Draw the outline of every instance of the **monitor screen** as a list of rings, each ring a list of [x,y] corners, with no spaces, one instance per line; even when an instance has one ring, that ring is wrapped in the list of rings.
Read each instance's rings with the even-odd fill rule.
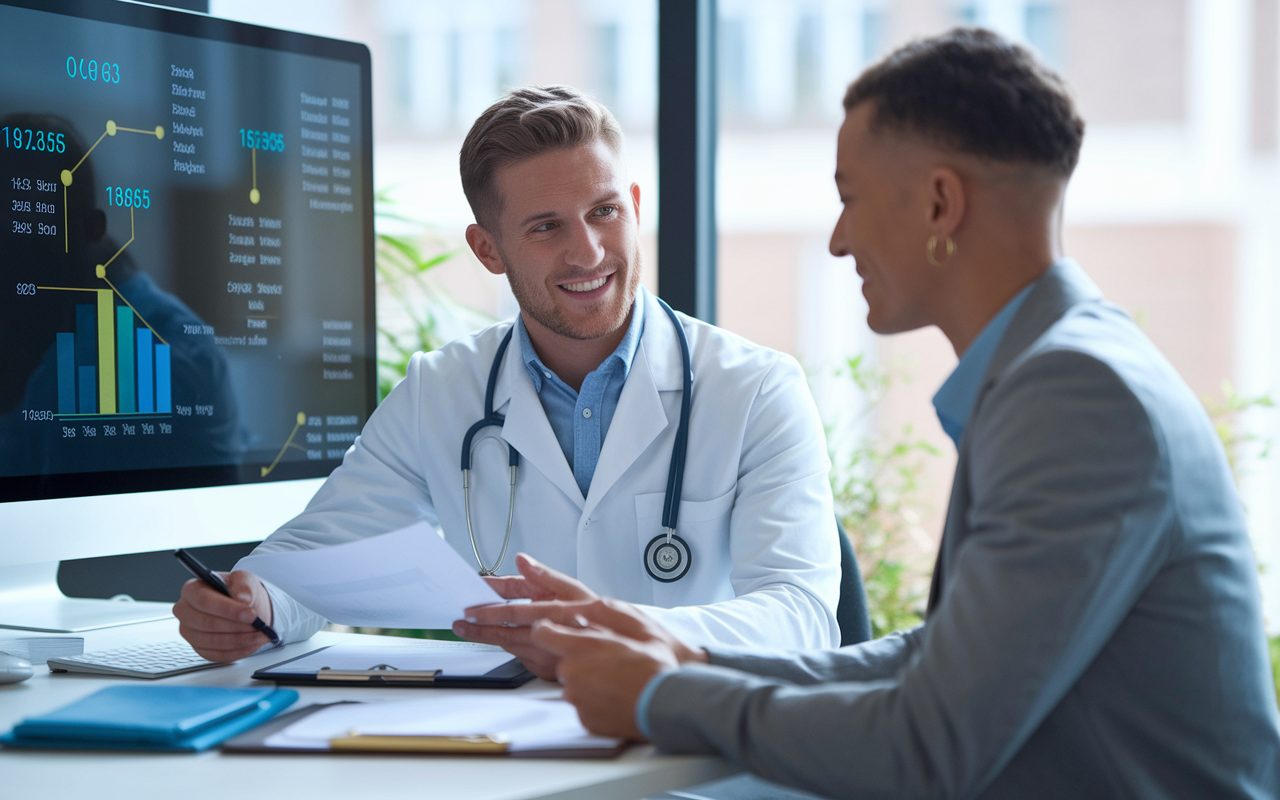
[[[377,402],[374,356],[372,178],[369,53],[361,46],[125,3],[41,1],[0,3],[0,185],[5,213],[0,250],[5,278],[0,303],[0,502],[273,482],[326,476],[339,462]]]

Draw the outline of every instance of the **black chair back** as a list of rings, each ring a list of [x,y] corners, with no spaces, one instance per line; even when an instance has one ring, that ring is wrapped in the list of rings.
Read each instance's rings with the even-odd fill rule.
[[[854,550],[840,520],[837,515],[836,524],[840,544],[841,562],[841,577],[839,598],[836,614],[841,636],[840,646],[845,646],[871,640],[872,633],[865,589]]]

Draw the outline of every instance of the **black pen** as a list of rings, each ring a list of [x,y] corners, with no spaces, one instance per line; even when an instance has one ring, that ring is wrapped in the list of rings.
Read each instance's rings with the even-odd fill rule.
[[[210,570],[191,554],[183,549],[176,549],[174,554],[189,572],[215,590],[228,597],[232,597],[231,592],[222,578]],[[266,623],[259,617],[255,617],[252,624],[254,628],[266,635],[274,645],[281,645],[282,641],[273,628]]]

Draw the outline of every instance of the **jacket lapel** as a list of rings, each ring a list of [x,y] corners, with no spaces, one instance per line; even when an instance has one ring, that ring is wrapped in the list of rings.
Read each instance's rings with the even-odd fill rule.
[[[1104,299],[1101,290],[1073,259],[1063,259],[1054,263],[1037,282],[1010,324],[996,350],[987,369],[958,450],[957,464],[943,534],[933,572],[927,608],[930,614],[941,600],[945,575],[951,560],[950,556],[964,532],[963,528],[970,504],[967,463],[972,422],[980,412],[985,397],[1006,369],[1012,364],[1041,336],[1073,307],[1079,303]]]
[[[682,390],[680,344],[670,319],[648,292],[642,289],[638,297],[644,303],[644,329],[601,452],[591,483],[583,514],[590,514],[607,493],[668,426],[678,425],[678,417],[669,420],[659,392]]]
[[[519,343],[514,340],[506,352],[495,389],[494,406],[496,412],[506,415],[501,437],[520,452],[522,469],[526,464],[533,466],[581,509],[584,499],[551,426],[525,366]]]

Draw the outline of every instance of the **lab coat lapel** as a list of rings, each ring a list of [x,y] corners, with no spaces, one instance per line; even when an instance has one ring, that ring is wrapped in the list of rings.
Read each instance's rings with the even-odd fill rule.
[[[581,509],[584,499],[551,426],[525,366],[518,340],[513,340],[506,353],[495,389],[494,402],[495,412],[506,415],[502,431],[503,439],[520,452],[522,472],[527,465],[535,468],[558,488]]]
[[[608,432],[602,446],[601,454],[589,488],[584,514],[589,515],[607,493],[667,427],[678,425],[678,415],[669,420],[659,392],[682,389],[681,360],[678,340],[670,319],[648,292],[642,290],[640,296],[645,303],[644,329]]]

